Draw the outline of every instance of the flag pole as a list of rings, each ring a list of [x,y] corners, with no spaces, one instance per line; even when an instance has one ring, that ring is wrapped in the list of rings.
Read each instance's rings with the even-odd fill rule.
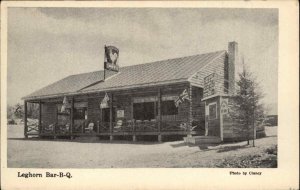
[[[106,45],[104,45],[104,77],[103,81],[105,81],[105,73],[106,75],[105,71],[106,73],[106,67],[105,69],[106,65],[105,67],[106,62],[105,64],[106,51]]]

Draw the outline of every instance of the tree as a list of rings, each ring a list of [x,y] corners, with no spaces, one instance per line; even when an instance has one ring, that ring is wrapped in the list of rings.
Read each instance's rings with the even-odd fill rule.
[[[18,103],[12,106],[10,105],[7,106],[7,118],[10,120],[20,119],[24,118],[24,105]],[[35,103],[28,103],[27,106],[27,114],[28,118],[34,119],[38,119],[39,117],[39,104]]]
[[[24,114],[24,106],[18,103],[19,104],[16,104],[12,106],[13,105],[8,105],[7,108],[7,118],[10,119],[16,119],[23,118]]]
[[[7,106],[7,119],[14,119],[14,113],[15,115],[14,111],[15,112],[14,106],[8,105]]]
[[[24,116],[24,106],[18,103],[14,106],[14,114],[16,118],[23,118]]]
[[[239,78],[236,84],[237,84],[236,89],[236,93],[233,99],[233,103],[230,109],[233,110],[230,112],[231,117],[236,123],[239,127],[238,128],[239,132],[243,134],[246,138],[248,146],[250,144],[251,134],[252,133],[253,142],[253,146],[255,146],[256,126],[262,123],[265,117],[264,107],[261,101],[263,96],[260,90],[259,85],[251,72],[244,68],[242,73],[239,74]]]

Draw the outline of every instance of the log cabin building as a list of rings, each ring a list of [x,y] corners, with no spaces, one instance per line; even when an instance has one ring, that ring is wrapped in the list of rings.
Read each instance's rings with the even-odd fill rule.
[[[109,71],[99,71],[69,76],[45,87],[23,98],[25,111],[24,128],[24,136],[52,137],[64,137],[75,138],[81,136],[106,136],[113,140],[115,136],[129,136],[135,141],[138,136],[153,135],[158,137],[158,141],[161,141],[163,136],[178,135],[212,137],[221,141],[232,136],[228,126],[222,117],[228,103],[228,99],[234,91],[238,44],[234,42],[229,42],[227,50],[172,59],[124,67],[120,67],[119,72]],[[28,109],[29,104],[39,104],[39,114],[37,124],[29,124],[28,119]],[[67,105],[66,109],[62,109],[63,104]],[[105,74],[107,79],[103,80]]]

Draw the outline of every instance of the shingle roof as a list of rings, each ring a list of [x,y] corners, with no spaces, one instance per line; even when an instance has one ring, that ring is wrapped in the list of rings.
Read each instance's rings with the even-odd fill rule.
[[[118,73],[106,71],[106,78],[105,82],[102,81],[103,77],[103,70],[99,71],[69,76],[45,87],[23,98],[26,99],[30,99],[44,97],[50,97],[56,95],[61,95],[73,93],[82,93],[96,91],[102,91],[112,89],[117,89],[147,85],[152,85],[164,83],[169,83],[181,81],[186,81],[194,74],[206,65],[225,53],[227,51],[219,51],[210,53],[203,54],[171,59],[149,63],[130,66],[121,67]]]
[[[59,94],[70,93],[75,92],[96,82],[103,80],[103,71],[94,71],[96,72],[82,73],[84,74],[71,75],[47,86],[28,95],[29,96],[23,97],[25,98],[44,96],[54,95]],[[112,76],[116,72],[106,71],[106,77],[108,77]]]

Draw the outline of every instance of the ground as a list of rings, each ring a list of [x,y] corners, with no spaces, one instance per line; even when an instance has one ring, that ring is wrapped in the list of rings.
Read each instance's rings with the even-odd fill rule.
[[[68,140],[44,140],[24,139],[23,134],[23,127],[20,125],[8,125],[8,167],[19,168],[119,168],[172,167],[180,168],[189,167],[272,167],[275,165],[256,163],[258,158],[268,160],[269,158],[266,152],[270,152],[270,148],[277,146],[277,127],[266,127],[266,131],[267,137],[256,140],[256,147],[249,146],[248,147],[246,142],[230,143],[226,143],[216,146],[187,146],[183,141],[163,142],[164,143],[153,142],[109,141],[105,140],[95,141],[75,140],[71,142]],[[277,161],[277,151],[275,158]]]

